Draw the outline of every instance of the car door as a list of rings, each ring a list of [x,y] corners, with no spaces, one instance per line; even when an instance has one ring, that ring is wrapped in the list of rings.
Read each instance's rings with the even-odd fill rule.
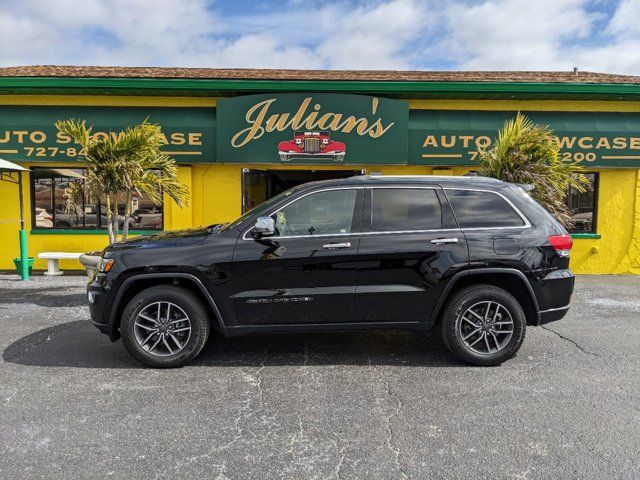
[[[439,187],[399,186],[377,186],[366,189],[362,239],[359,246],[356,303],[360,322],[414,322],[427,321],[449,277],[454,273],[467,265],[468,256],[465,238],[456,223],[445,196]]]
[[[356,322],[355,298],[356,272],[355,258],[360,238],[360,226],[362,217],[363,187],[350,188],[330,188],[303,194],[269,214],[275,221],[276,232],[274,236],[258,239],[252,238],[250,229],[239,239],[234,252],[232,268],[234,295],[238,323],[243,325],[270,324],[299,324]]]

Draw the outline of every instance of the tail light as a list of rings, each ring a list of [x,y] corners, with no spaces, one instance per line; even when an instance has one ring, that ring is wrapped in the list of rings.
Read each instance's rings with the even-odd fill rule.
[[[550,243],[560,257],[569,257],[570,251],[572,247],[573,241],[569,233],[564,235],[557,235],[549,236],[548,239]]]

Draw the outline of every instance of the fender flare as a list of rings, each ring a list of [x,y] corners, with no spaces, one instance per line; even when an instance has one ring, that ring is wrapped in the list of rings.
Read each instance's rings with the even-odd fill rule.
[[[447,284],[433,310],[430,317],[430,323],[434,326],[441,311],[449,297],[451,291],[461,278],[474,275],[489,274],[499,274],[514,275],[520,279],[525,286],[528,292],[536,313],[536,324],[540,324],[540,310],[538,301],[533,289],[528,279],[520,270],[509,268],[477,268],[479,269],[465,270],[456,273]]]
[[[157,278],[183,278],[193,282],[197,285],[206,300],[213,311],[216,318],[215,319],[219,328],[223,335],[228,336],[227,328],[222,317],[221,313],[214,300],[200,279],[194,275],[185,273],[140,273],[127,278],[120,286],[114,298],[109,318],[109,324],[112,332],[115,332],[116,311],[120,304],[122,297],[128,286],[137,281],[141,280]]]

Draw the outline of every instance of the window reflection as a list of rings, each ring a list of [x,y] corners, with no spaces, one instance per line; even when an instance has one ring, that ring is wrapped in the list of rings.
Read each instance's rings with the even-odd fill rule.
[[[439,200],[435,191],[430,189],[390,189],[381,188],[373,190],[372,203],[372,231],[426,230],[442,228],[442,210]]]
[[[480,228],[513,227],[523,226],[524,222],[518,213],[500,196],[491,192],[464,190],[447,190],[447,194],[459,223],[462,228]]]
[[[84,188],[84,169],[55,169],[35,168],[31,176],[32,190],[33,194],[32,223],[34,228],[81,229],[107,228],[106,208],[106,203],[104,197],[98,202],[92,202]],[[130,229],[162,230],[163,224],[162,205],[155,204],[147,196],[134,193],[131,200],[131,210]],[[118,223],[121,229],[124,224],[124,218],[126,206],[126,195],[118,196]]]
[[[570,187],[568,191],[566,201],[568,206],[572,213],[572,218],[574,224],[570,231],[574,233],[596,233],[596,216],[595,218],[598,183],[598,173],[588,173],[583,175],[588,179],[588,183],[585,187],[585,192],[579,192],[574,188]]]

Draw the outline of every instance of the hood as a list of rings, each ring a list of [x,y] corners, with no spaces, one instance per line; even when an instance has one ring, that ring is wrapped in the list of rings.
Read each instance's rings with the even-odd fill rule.
[[[185,245],[192,245],[201,242],[211,234],[210,228],[197,228],[195,229],[189,229],[173,231],[167,231],[156,234],[148,235],[142,235],[122,242],[118,242],[106,247],[105,252],[111,252],[125,250],[173,247]]]

